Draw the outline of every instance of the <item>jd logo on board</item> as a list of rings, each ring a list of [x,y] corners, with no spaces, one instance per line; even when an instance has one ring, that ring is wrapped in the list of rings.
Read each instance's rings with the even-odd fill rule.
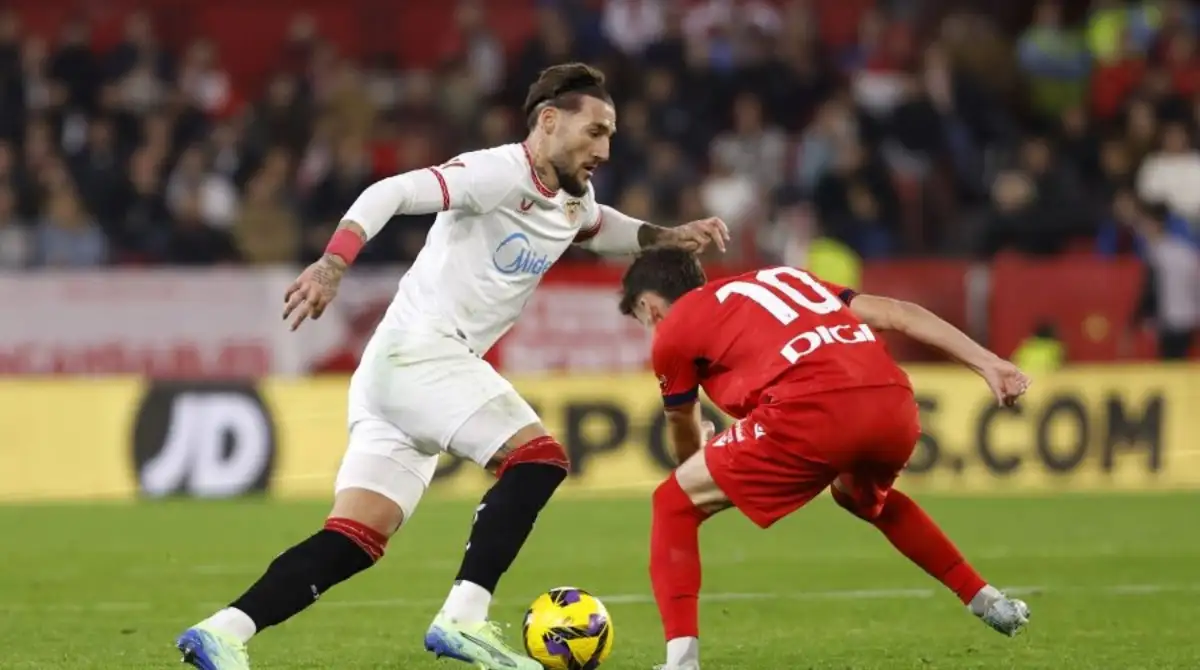
[[[170,383],[153,383],[143,397],[139,407],[132,441],[134,461],[140,490],[144,495],[155,497],[178,495],[211,498],[228,497],[267,490],[275,461],[276,431],[266,405],[253,385],[232,383]]]

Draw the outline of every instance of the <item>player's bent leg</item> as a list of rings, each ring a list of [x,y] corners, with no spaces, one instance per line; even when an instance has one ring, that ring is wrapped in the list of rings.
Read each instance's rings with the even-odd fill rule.
[[[464,557],[450,595],[425,636],[426,649],[440,655],[495,669],[541,670],[541,665],[507,645],[498,627],[488,621],[488,609],[499,580],[515,560],[535,524],[538,515],[568,474],[569,466],[566,450],[545,431],[533,410],[514,392],[491,400],[470,418],[450,440],[449,451],[471,458],[498,477],[477,506]]]
[[[389,538],[413,512],[436,467],[436,457],[416,452],[393,439],[389,441],[393,454],[371,453],[354,437],[372,433],[367,428],[352,431],[351,445],[338,472],[334,505],[321,530],[276,557],[261,577],[245,593],[229,605],[183,633],[176,642],[185,662],[203,670],[244,670],[249,667],[245,645],[254,634],[289,619],[313,604],[325,591],[374,565],[383,555]]]
[[[699,667],[698,614],[698,599],[702,578],[698,536],[701,524],[713,514],[730,506],[729,500],[712,479],[706,464],[704,449],[682,464],[654,491],[651,532],[650,575],[655,598],[663,624],[667,647],[667,664],[659,667],[671,670],[693,670]]]
[[[1024,602],[1008,598],[985,581],[966,560],[957,548],[918,504],[902,492],[891,488],[897,473],[858,472],[839,476],[830,490],[835,501],[846,510],[872,524],[884,534],[897,550],[955,593],[970,611],[994,629],[1009,636],[1016,635],[1028,622],[1030,611]]]
[[[297,614],[316,601],[320,595],[337,584],[370,567],[383,555],[389,535],[401,525],[403,514],[395,503],[374,492],[358,489],[348,489],[339,493],[332,512],[321,530],[277,556],[259,580],[234,602],[184,633],[177,643],[185,661],[203,670],[242,670],[249,667],[245,645],[252,636]]]

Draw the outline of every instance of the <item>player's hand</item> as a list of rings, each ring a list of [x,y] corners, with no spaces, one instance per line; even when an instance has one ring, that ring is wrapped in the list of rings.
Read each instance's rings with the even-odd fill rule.
[[[290,328],[293,332],[309,317],[315,320],[320,318],[326,308],[336,296],[340,281],[346,270],[346,264],[337,256],[326,255],[305,269],[289,287],[285,296],[284,320],[292,319]]]
[[[701,443],[706,444],[715,436],[716,428],[713,422],[709,421],[701,421],[700,425],[701,429]]]
[[[720,218],[712,217],[706,219],[689,222],[666,230],[659,243],[669,246],[680,248],[697,254],[705,251],[713,243],[723,253],[726,249],[726,241],[730,239],[728,227]]]
[[[1012,406],[1028,389],[1032,382],[1030,378],[1011,362],[1001,359],[997,360],[983,367],[980,372],[1001,406]]]

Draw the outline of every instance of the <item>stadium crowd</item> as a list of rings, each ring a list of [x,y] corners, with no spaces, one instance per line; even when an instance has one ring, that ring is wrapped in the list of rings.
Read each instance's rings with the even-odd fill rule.
[[[793,260],[815,240],[824,240],[866,259],[918,254],[989,256],[1007,248],[1040,255],[1078,248],[1106,255],[1141,250],[1148,235],[1164,234],[1194,256],[1200,215],[1200,163],[1200,69],[1196,11],[1184,2],[1097,0],[1085,15],[1066,17],[1056,1],[1040,2],[1023,32],[1011,35],[981,13],[952,13],[919,30],[903,2],[883,3],[863,14],[853,43],[841,48],[821,35],[808,2],[608,0],[589,8],[578,2],[545,3],[524,49],[508,58],[490,29],[487,2],[463,0],[440,69],[413,69],[390,58],[355,63],[321,42],[320,26],[299,15],[276,72],[260,90],[236,90],[212,41],[163,45],[147,13],[127,17],[123,42],[111,50],[93,50],[85,20],[71,20],[54,39],[24,32],[18,13],[0,15],[0,268],[154,264],[278,263],[312,260],[355,195],[377,177],[437,163],[470,148],[519,140],[525,129],[519,110],[527,84],[546,65],[581,58],[607,71],[620,114],[610,162],[594,179],[599,197],[632,215],[666,224],[716,214],[735,230],[734,260]],[[420,249],[430,218],[397,220],[367,249],[363,262],[407,261]]]

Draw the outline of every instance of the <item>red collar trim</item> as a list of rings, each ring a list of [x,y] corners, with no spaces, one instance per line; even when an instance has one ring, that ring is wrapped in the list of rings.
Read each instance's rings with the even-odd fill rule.
[[[557,195],[556,191],[550,189],[543,184],[535,170],[531,153],[526,143],[522,142],[521,146],[528,164],[531,178],[535,187],[540,194],[547,197],[553,197]]]

